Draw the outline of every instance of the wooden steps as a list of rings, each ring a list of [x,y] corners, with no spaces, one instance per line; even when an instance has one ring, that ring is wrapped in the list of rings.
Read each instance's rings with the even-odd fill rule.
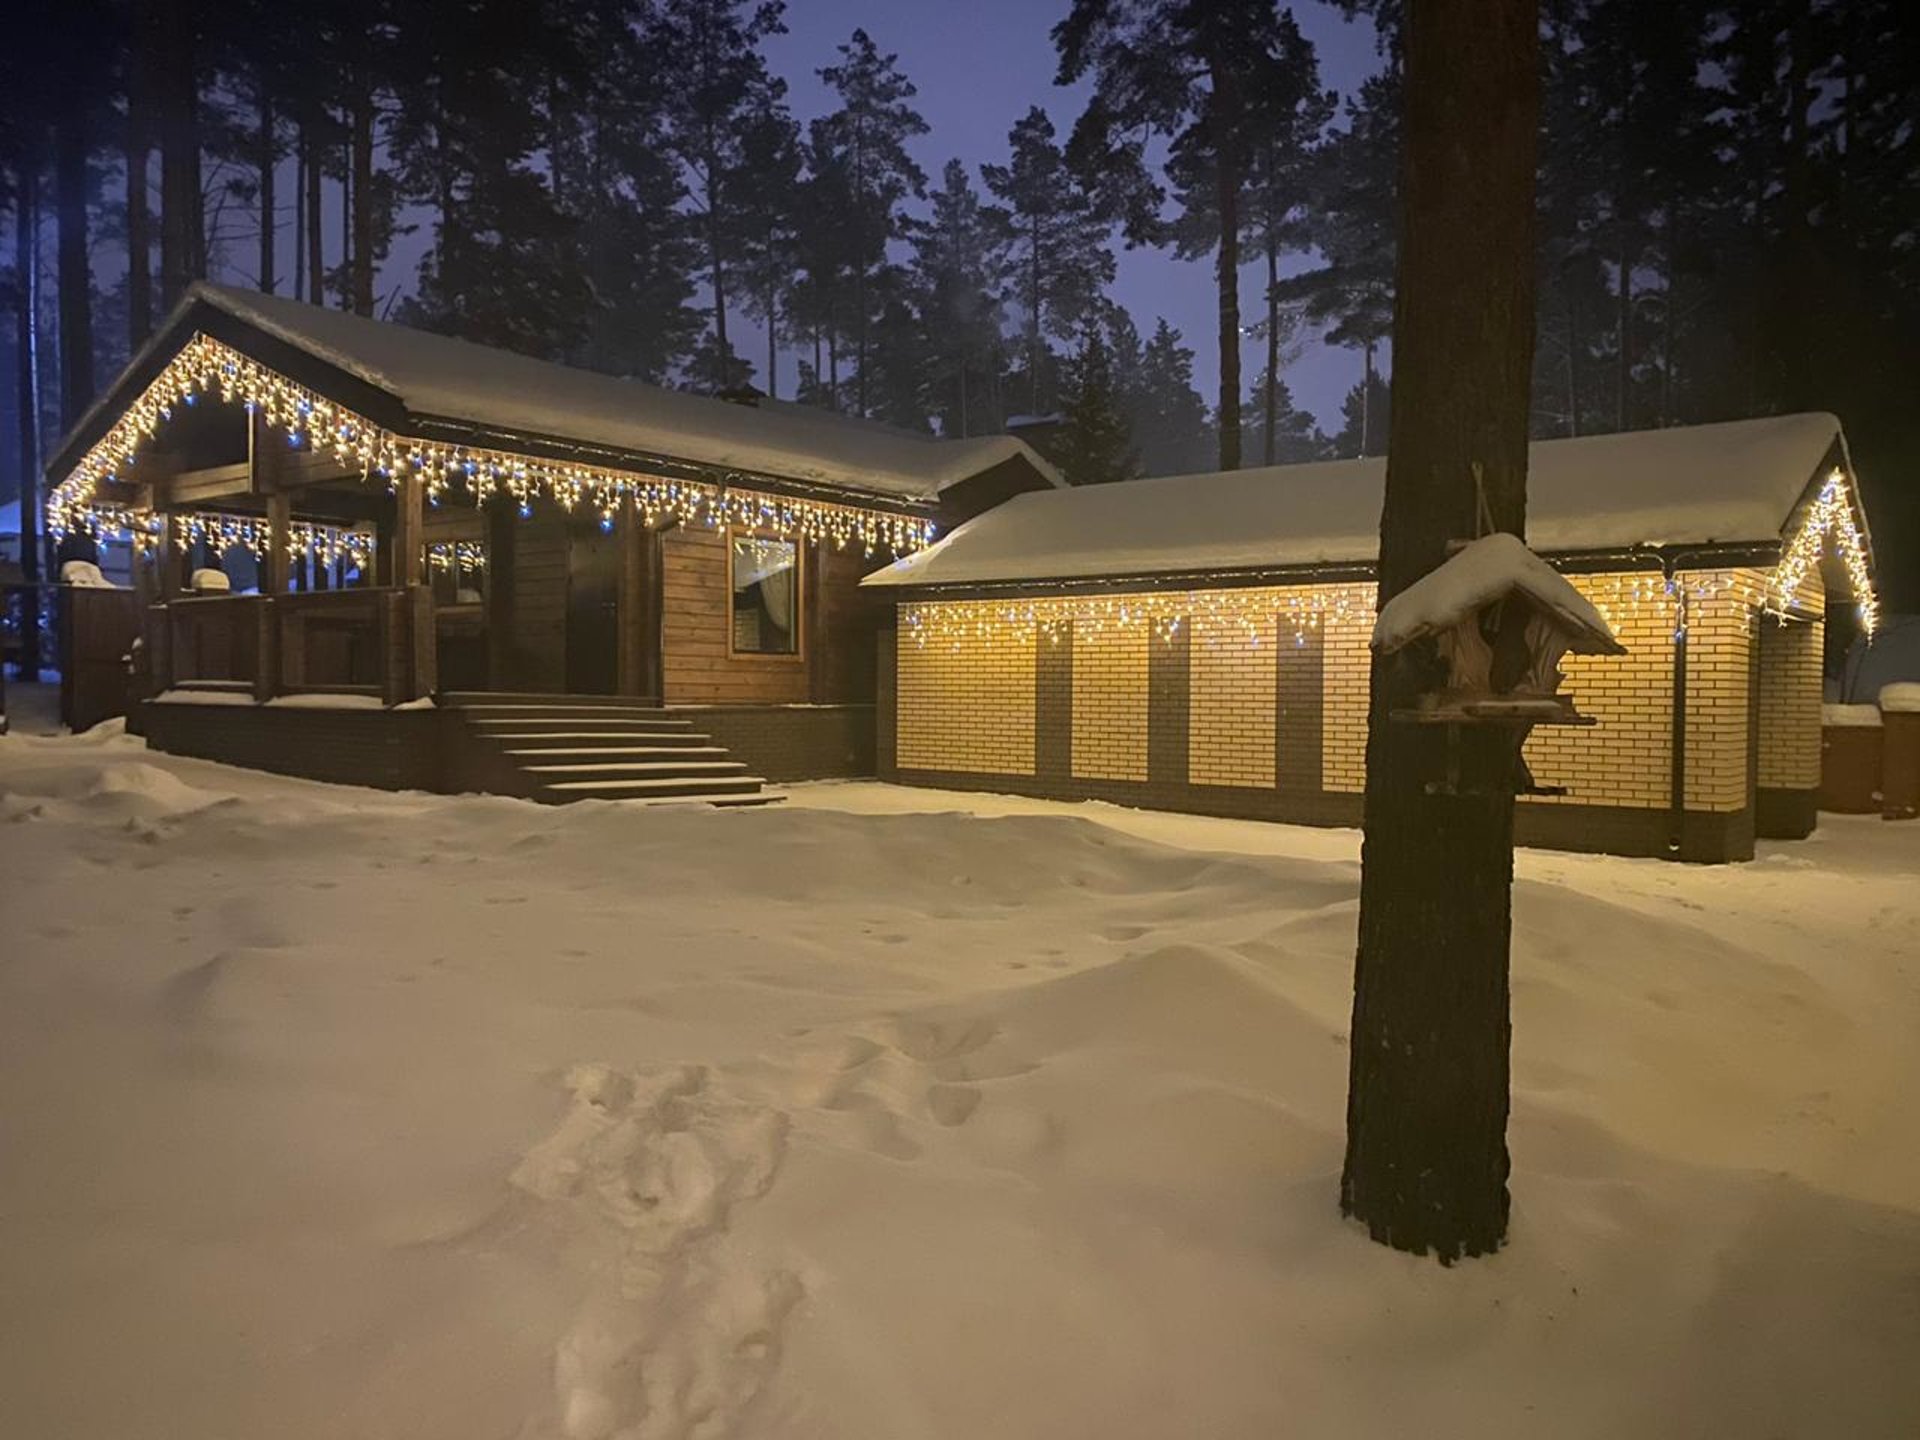
[[[484,777],[479,789],[552,803],[602,799],[649,805],[699,804],[729,807],[772,804],[784,797],[708,737],[693,730],[692,722],[642,701],[600,696],[546,696],[453,691],[440,697],[440,703],[460,719],[472,769]]]

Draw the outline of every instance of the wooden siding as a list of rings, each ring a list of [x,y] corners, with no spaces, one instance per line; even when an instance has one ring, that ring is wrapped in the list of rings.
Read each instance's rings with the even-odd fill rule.
[[[799,656],[729,654],[732,601],[730,564],[725,531],[698,526],[679,526],[665,532],[662,544],[662,648],[666,704],[774,704],[871,702],[874,680],[873,637],[880,609],[858,590],[859,579],[874,564],[858,551],[803,543]]]

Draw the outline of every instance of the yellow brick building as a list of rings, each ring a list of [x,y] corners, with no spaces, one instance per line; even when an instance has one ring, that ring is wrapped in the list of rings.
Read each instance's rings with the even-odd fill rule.
[[[890,779],[1315,823],[1356,824],[1364,790],[1374,592],[1370,575],[1384,462],[1363,460],[1153,480],[1016,497],[865,583],[892,593],[898,621],[882,638],[880,724],[891,743]],[[1515,828],[1523,843],[1706,860],[1749,858],[1756,835],[1802,836],[1813,827],[1820,749],[1821,658],[1829,589],[1871,618],[1870,558],[1837,420],[1811,415],[1533,445],[1529,487],[1529,539],[1609,621],[1626,655],[1567,657],[1563,690],[1594,727],[1537,727],[1523,752],[1538,793],[1520,796]]]

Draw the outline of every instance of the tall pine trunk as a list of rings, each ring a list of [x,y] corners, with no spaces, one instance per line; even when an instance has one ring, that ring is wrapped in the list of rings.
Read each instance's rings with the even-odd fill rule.
[[[710,276],[714,310],[715,373],[716,388],[726,388],[726,364],[729,354],[727,326],[722,224],[718,183],[715,177],[717,162],[709,154],[706,187],[707,224]]]
[[[1241,464],[1241,417],[1240,316],[1238,286],[1241,176],[1235,139],[1239,108],[1237,81],[1225,65],[1213,68],[1209,111],[1215,147],[1216,203],[1219,227],[1217,278],[1219,321],[1219,461],[1221,470],[1236,470]]]
[[[1501,727],[1461,727],[1451,787],[1448,727],[1393,722],[1391,713],[1415,701],[1423,668],[1407,653],[1374,658],[1371,675],[1363,861],[1342,1211],[1364,1222],[1376,1241],[1445,1261],[1498,1249],[1508,1219],[1509,979],[1513,795],[1519,732]],[[1423,0],[1408,9],[1401,227],[1396,280],[1394,395],[1380,546],[1379,591],[1383,603],[1443,562],[1450,541],[1474,536],[1480,485],[1495,528],[1523,533],[1534,300],[1533,189],[1538,93],[1537,0]],[[1516,637],[1507,626],[1494,645],[1503,660]]]
[[[1376,371],[1374,362],[1376,342],[1370,339],[1363,343],[1363,380],[1361,398],[1360,452],[1363,457],[1373,454],[1374,423],[1372,401],[1376,385]]]
[[[770,233],[767,238],[769,260],[768,265],[769,276],[765,296],[765,307],[767,331],[767,359],[766,392],[769,399],[777,399],[778,285],[774,277],[773,250],[773,239]]]
[[[316,120],[310,116],[301,126],[301,145],[305,161],[304,183],[305,187],[306,259],[308,268],[307,293],[310,303],[323,306],[326,302],[323,238],[322,181],[322,141]]]
[[[141,27],[142,15],[136,12],[133,44],[129,65],[125,143],[125,199],[128,264],[127,292],[130,353],[138,349],[152,332],[152,308],[151,231],[148,184],[151,143],[146,52],[148,35]]]
[[[350,114],[342,131],[340,190],[341,205],[340,220],[340,264],[337,286],[341,309],[352,312],[353,306],[354,176],[351,119]]]
[[[88,99],[77,91],[66,96],[55,139],[57,239],[59,269],[58,322],[61,369],[61,414],[63,427],[73,427],[93,396],[92,278],[90,267],[87,178],[88,144],[82,109]]]
[[[1027,344],[1030,397],[1029,414],[1040,415],[1041,292],[1040,278],[1042,267],[1041,222],[1037,211],[1034,216],[1031,240],[1028,285],[1028,331]]]
[[[1632,301],[1632,259],[1623,240],[1620,254],[1616,325],[1618,349],[1617,359],[1617,400],[1615,429],[1622,432],[1630,428],[1632,373],[1631,369]]]
[[[258,176],[259,279],[258,286],[262,293],[275,294],[277,286],[276,265],[276,169],[275,118],[269,81],[263,76],[259,80],[258,123],[255,160]]]
[[[309,161],[304,129],[296,130],[294,145],[294,196],[292,278],[292,297],[297,300],[306,299],[306,244],[307,236],[306,213],[306,174]]]
[[[192,281],[205,275],[204,225],[197,115],[198,93],[196,75],[194,33],[196,7],[184,0],[173,0],[155,29],[162,174],[161,254],[162,258],[162,305],[171,309]]]
[[[1267,283],[1267,344],[1266,367],[1263,388],[1263,415],[1264,421],[1263,464],[1270,466],[1275,463],[1279,350],[1278,251],[1277,227],[1270,220],[1265,229],[1265,248]]]
[[[350,169],[352,178],[351,307],[355,313],[371,317],[374,311],[375,261],[373,252],[374,216],[373,150],[374,102],[371,83],[363,70],[359,76],[353,102]]]
[[[30,586],[41,579],[40,493],[39,286],[39,157],[27,154],[21,158],[14,206],[16,223],[15,244],[16,279],[18,446],[21,482],[20,505],[20,547],[23,578]],[[23,601],[21,623],[21,675],[30,682],[39,680],[40,632],[38,595],[31,592]]]

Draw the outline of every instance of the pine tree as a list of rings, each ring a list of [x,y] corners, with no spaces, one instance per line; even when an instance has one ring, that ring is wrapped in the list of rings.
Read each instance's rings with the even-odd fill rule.
[[[1099,303],[1116,270],[1108,240],[1112,225],[1096,213],[1093,202],[1056,142],[1054,125],[1044,110],[1035,105],[1009,132],[1010,159],[1006,165],[982,165],[982,178],[990,192],[1006,206],[1010,232],[1009,274],[1023,313],[1026,403],[1030,413],[1042,414],[1043,374],[1050,356],[1044,337],[1069,338],[1078,332]]]
[[[1148,169],[1147,139],[1154,134],[1168,138],[1171,165],[1186,210],[1212,216],[1218,308],[1220,467],[1237,468],[1240,458],[1240,357],[1239,252],[1248,169],[1249,120],[1281,42],[1274,0],[1077,0],[1052,33],[1060,59],[1056,82],[1068,85],[1090,76],[1095,90],[1070,139],[1069,157],[1105,200],[1106,213],[1123,221],[1129,242],[1159,244],[1173,237],[1161,210],[1166,190]],[[1204,189],[1195,183],[1202,176],[1212,180]]]
[[[1138,455],[1133,446],[1130,427],[1116,385],[1108,346],[1097,324],[1084,326],[1081,344],[1067,366],[1063,382],[1063,422],[1048,440],[1049,453],[1069,483],[1076,485],[1108,483],[1131,479],[1139,473]]]
[[[997,385],[1002,357],[1002,327],[1010,227],[1007,212],[983,203],[960,160],[950,160],[943,170],[941,187],[932,194],[932,215],[914,237],[914,269],[928,359],[929,402],[943,435],[962,437],[999,430],[1003,422]]]
[[[818,72],[840,100],[838,109],[814,123],[815,148],[839,175],[847,200],[847,210],[824,221],[844,227],[847,239],[847,274],[854,346],[854,410],[861,415],[869,413],[869,363],[871,330],[877,303],[885,301],[874,285],[874,272],[885,263],[888,243],[906,235],[908,221],[902,206],[906,198],[923,196],[926,177],[905,149],[909,139],[927,132],[927,124],[910,103],[917,91],[899,70],[896,55],[881,54],[865,30],[856,28],[849,42],[838,47],[842,62]]]
[[[1327,342],[1362,352],[1361,395],[1370,395],[1378,377],[1377,354],[1392,329],[1395,250],[1397,244],[1400,81],[1391,62],[1388,69],[1364,82],[1357,97],[1347,102],[1347,125],[1317,151],[1311,205],[1303,230],[1322,256],[1322,263],[1272,285],[1269,292],[1280,304],[1299,304],[1308,318],[1327,327]],[[1378,454],[1384,449],[1385,426],[1371,426],[1361,438],[1361,453]]]
[[[1281,465],[1302,463],[1326,457],[1332,443],[1320,432],[1314,415],[1296,406],[1290,388],[1282,378],[1269,382],[1269,377],[1262,373],[1253,385],[1247,411],[1250,421],[1247,427],[1252,448],[1257,448],[1263,456],[1263,463]]]
[[[1205,404],[1193,383],[1193,351],[1181,343],[1181,334],[1163,318],[1157,319],[1154,333],[1142,348],[1136,374],[1125,396],[1132,433],[1139,447],[1144,474],[1190,473],[1208,468],[1216,447]]]
[[[756,91],[741,142],[741,183],[734,208],[742,247],[737,261],[744,287],[742,306],[765,326],[767,347],[763,388],[768,397],[779,397],[778,348],[782,336],[799,337],[790,306],[799,261],[798,228],[800,220],[803,154],[798,127],[785,106],[783,83],[771,80]]]
[[[546,78],[558,69],[586,67],[555,15],[508,0],[431,0],[404,8],[400,48],[419,57],[415,84],[401,89],[392,145],[404,188],[431,216],[433,245],[421,261],[416,292],[402,309],[411,323],[541,357],[559,358],[581,343],[588,329],[593,296],[577,263],[574,222],[560,209],[535,156],[551,136]]]
[[[1342,399],[1342,428],[1331,438],[1330,447],[1335,458],[1355,458],[1379,455],[1384,447],[1375,444],[1375,438],[1390,435],[1391,415],[1391,390],[1388,382],[1376,373],[1356,383]]]
[[[770,107],[779,106],[785,83],[771,77],[758,47],[766,36],[785,32],[783,0],[657,0],[646,26],[647,42],[664,77],[664,139],[683,168],[704,251],[711,296],[712,340],[701,352],[711,359],[702,376],[707,384],[721,384],[733,374],[733,352],[728,337],[728,270],[755,237],[746,211],[753,182],[746,173],[748,136]]]
[[[556,206],[566,217],[568,261],[590,294],[582,330],[560,356],[589,368],[661,382],[686,369],[696,387],[710,392],[744,380],[737,363],[728,370],[711,351],[699,353],[703,317],[691,303],[699,242],[683,208],[684,174],[665,138],[664,97],[675,82],[628,0],[609,0],[617,14],[575,28],[571,49],[595,53],[591,67],[564,66],[550,76],[547,91],[549,176]]]

